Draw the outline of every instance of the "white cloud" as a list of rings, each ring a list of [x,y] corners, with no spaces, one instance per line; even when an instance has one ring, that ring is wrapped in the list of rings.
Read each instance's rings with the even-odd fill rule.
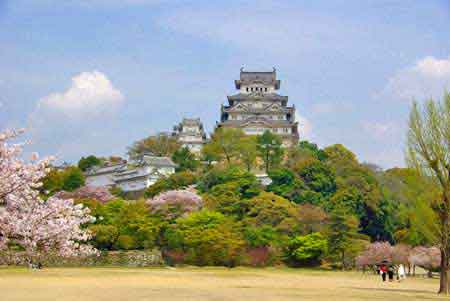
[[[422,100],[431,97],[436,98],[440,98],[445,89],[450,89],[450,57],[446,59],[438,59],[431,56],[426,57],[417,61],[414,65],[399,71],[390,78],[385,88],[380,96],[409,101],[413,99]]]
[[[299,130],[300,140],[311,140],[313,137],[312,129],[312,125],[310,121],[306,118],[302,116],[296,111],[295,115],[295,119],[298,123]]]
[[[450,76],[450,57],[447,59],[437,59],[431,56],[429,56],[417,62],[413,69],[420,74],[421,74],[438,78]]]
[[[124,101],[124,97],[120,91],[114,87],[106,75],[98,71],[84,72],[73,77],[71,87],[65,91],[53,93],[39,100],[38,107],[42,109],[48,109],[55,112],[59,112],[71,117],[76,117],[90,115],[97,115],[101,113],[108,112],[116,108]]]

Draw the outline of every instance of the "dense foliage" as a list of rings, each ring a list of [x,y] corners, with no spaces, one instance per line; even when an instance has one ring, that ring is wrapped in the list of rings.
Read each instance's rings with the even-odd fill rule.
[[[360,163],[351,151],[339,144],[322,148],[305,140],[288,148],[282,147],[281,138],[267,131],[262,136],[245,136],[241,130],[218,129],[199,155],[195,155],[169,137],[161,135],[150,137],[136,143],[130,149],[130,155],[134,156],[147,153],[169,156],[178,164],[177,172],[167,177],[162,177],[144,192],[145,199],[126,201],[121,198],[122,193],[116,188],[111,190],[84,186],[83,171],[102,163],[102,159],[91,156],[81,159],[77,165],[53,170],[43,178],[43,186],[38,188],[42,198],[52,202],[55,198],[86,205],[95,218],[95,223],[86,226],[92,235],[91,242],[99,250],[161,249],[168,263],[233,266],[243,264],[259,266],[283,263],[295,266],[324,265],[346,269],[357,265],[366,267],[377,263],[383,258],[407,264],[412,263],[435,270],[436,261],[427,261],[440,234],[436,227],[436,212],[432,202],[440,197],[441,191],[432,178],[409,168],[395,168],[385,171],[373,165]],[[266,186],[262,185],[256,174],[266,173],[272,182]]]
[[[59,191],[73,191],[81,187],[85,184],[85,177],[83,174],[82,170],[74,166],[70,166],[60,170],[53,168],[42,180],[43,183],[42,188],[47,194],[52,194]]]
[[[102,164],[102,160],[101,159],[96,157],[97,156],[89,155],[91,156],[83,157],[81,158],[78,163],[78,168],[82,170],[82,171],[86,171],[95,166],[101,165]]]

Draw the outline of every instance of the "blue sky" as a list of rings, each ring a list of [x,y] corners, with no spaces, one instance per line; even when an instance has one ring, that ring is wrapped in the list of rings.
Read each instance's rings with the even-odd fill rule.
[[[100,155],[123,154],[132,141],[160,131],[168,131],[183,117],[201,117],[208,131],[212,131],[219,116],[220,104],[225,102],[227,95],[234,93],[233,81],[238,78],[240,66],[248,70],[270,70],[274,65],[282,82],[280,94],[288,95],[298,110],[301,136],[323,146],[341,142],[356,153],[360,160],[375,163],[385,168],[404,165],[403,154],[407,117],[412,98],[421,101],[430,96],[438,98],[446,88],[450,90],[450,1],[426,0],[256,1],[98,0],[0,0],[0,128],[27,127],[32,149],[44,155],[55,155],[61,160],[73,161],[84,155],[93,154]]]

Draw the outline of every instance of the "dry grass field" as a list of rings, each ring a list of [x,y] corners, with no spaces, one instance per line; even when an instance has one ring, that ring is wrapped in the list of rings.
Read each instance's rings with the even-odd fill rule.
[[[38,271],[6,268],[0,270],[0,300],[10,301],[23,300],[81,300],[85,301],[96,300],[112,301],[119,300],[131,300],[135,301],[146,300],[191,300],[195,301],[210,300],[255,300],[259,301],[310,300],[420,300],[432,300],[447,299],[436,294],[438,279],[410,278],[401,283],[382,283],[379,278],[373,275],[363,275],[357,272],[338,272],[296,269],[261,269],[239,268],[234,269],[218,268],[151,268],[51,268]]]

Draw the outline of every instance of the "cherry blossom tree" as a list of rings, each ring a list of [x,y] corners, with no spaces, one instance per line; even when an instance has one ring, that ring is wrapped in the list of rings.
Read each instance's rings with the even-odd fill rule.
[[[45,176],[48,171],[47,167],[51,159],[51,157],[37,162],[37,156],[35,153],[32,157],[31,163],[26,163],[20,159],[24,143],[16,144],[7,143],[15,138],[23,132],[23,130],[14,131],[10,130],[8,131],[0,132],[0,204],[6,204],[10,201],[21,199],[29,199],[34,198],[39,194],[35,189],[40,186],[40,179]]]
[[[431,277],[433,270],[437,270],[440,266],[441,260],[441,252],[439,248],[435,247],[429,247],[419,246],[412,249],[408,259],[411,264],[415,266],[419,266],[428,271],[428,276]]]
[[[392,262],[395,264],[402,264],[408,266],[410,265],[409,257],[411,253],[412,247],[408,245],[404,244],[398,244],[392,247]]]
[[[27,261],[32,266],[38,263],[47,255],[52,254],[66,257],[95,254],[96,250],[83,243],[90,238],[89,233],[81,228],[81,225],[93,221],[93,217],[89,216],[89,210],[81,205],[74,205],[72,200],[65,200],[53,197],[45,201],[39,195],[38,188],[42,185],[40,181],[46,175],[51,158],[39,160],[37,155],[33,155],[30,161],[26,162],[21,159],[24,143],[16,144],[10,142],[24,131],[5,131],[0,134],[0,201],[4,206],[0,211],[0,249],[6,249],[10,246],[19,247],[25,251],[16,254],[24,253]]]
[[[184,216],[191,212],[199,210],[203,205],[203,201],[201,197],[191,190],[172,190],[170,191],[164,192],[149,200],[146,202],[149,206],[152,213],[161,215],[167,219],[174,219],[179,217]]]
[[[376,242],[367,246],[365,250],[356,258],[356,264],[361,267],[371,266],[382,263],[383,261],[392,262],[393,248],[388,242]]]
[[[63,199],[72,199],[76,200],[85,199],[94,199],[104,204],[114,199],[114,197],[107,188],[103,187],[84,186],[79,188],[72,192],[61,191],[55,194],[55,197]]]

